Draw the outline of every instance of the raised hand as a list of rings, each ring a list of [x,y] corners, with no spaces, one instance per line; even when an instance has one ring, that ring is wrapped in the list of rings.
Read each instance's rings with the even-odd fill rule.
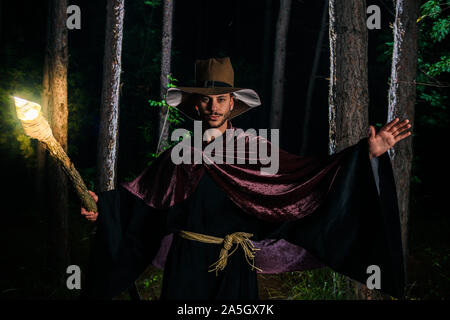
[[[370,135],[368,140],[369,148],[369,154],[370,158],[377,157],[381,155],[394,146],[398,142],[402,140],[411,135],[411,131],[406,132],[411,126],[408,119],[399,122],[399,118],[395,118],[395,119],[388,123],[384,126],[376,133],[374,126],[370,126]]]
[[[85,208],[81,207],[81,214],[84,215],[87,220],[91,222],[95,222],[96,221],[98,216],[98,212],[88,212]],[[98,202],[98,197],[94,192],[90,191],[89,192],[95,201],[96,202]]]

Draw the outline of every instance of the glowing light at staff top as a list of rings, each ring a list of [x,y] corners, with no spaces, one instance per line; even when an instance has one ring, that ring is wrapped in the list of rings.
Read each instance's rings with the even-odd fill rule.
[[[36,119],[40,113],[41,107],[39,104],[14,96],[15,103],[16,107],[17,115],[20,120],[26,121],[30,121]]]

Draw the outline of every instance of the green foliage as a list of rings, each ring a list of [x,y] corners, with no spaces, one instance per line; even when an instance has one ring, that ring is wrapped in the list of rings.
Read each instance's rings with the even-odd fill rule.
[[[428,17],[433,18],[431,19],[436,19],[438,16],[442,11],[440,4],[443,1],[435,0],[429,0],[422,5],[421,10],[422,16],[416,21],[418,22],[422,20],[423,18]]]
[[[422,16],[416,21],[418,22],[427,19],[432,21],[431,26],[430,37],[433,42],[440,42],[448,35],[450,28],[450,17],[446,16],[442,17],[441,15],[444,10],[442,9],[445,5],[447,10],[450,6],[450,1],[434,0],[430,0],[423,4],[421,8],[421,12]]]
[[[450,25],[450,21],[449,17],[447,17],[443,19],[439,19],[435,22],[434,22],[431,34],[431,38],[432,38],[434,42],[439,42],[443,40],[449,32]]]
[[[443,109],[444,109],[448,108],[444,104],[448,97],[446,95],[442,95],[438,92],[435,90],[430,90],[430,93],[422,92],[420,97],[425,101],[428,102],[431,106]]]
[[[320,269],[298,272],[289,272],[278,275],[272,275],[268,277],[276,277],[281,286],[271,287],[265,287],[266,292],[269,299],[300,300],[342,300],[347,299],[347,281],[346,277],[339,274],[328,268],[322,268]]]
[[[161,4],[161,0],[157,0],[149,1],[151,0],[147,0],[143,2],[145,3],[143,4],[148,5],[154,8],[159,7]]]
[[[142,285],[144,288],[148,288],[153,285],[162,281],[162,273],[157,273],[153,274],[149,277],[142,280]]]
[[[302,272],[297,275],[298,279],[295,286],[292,286],[291,299],[296,300],[341,300],[346,299],[347,281],[345,277],[335,272],[328,268],[324,268],[322,269],[314,270]]]
[[[443,73],[450,73],[450,56],[445,55],[447,56],[441,56],[439,61],[436,62],[431,64],[429,63],[424,63],[423,65],[425,69],[428,76],[437,76]]]
[[[158,269],[152,266],[150,266],[140,277],[137,282],[138,289],[140,293],[142,300],[158,300],[160,296],[161,292],[163,275],[163,270]]]
[[[168,109],[167,125],[169,125],[169,137],[171,132],[180,126],[185,120],[185,119],[182,115],[177,108],[170,106],[166,103],[165,99],[161,100],[154,100],[150,99],[148,102],[150,106],[158,108],[167,107]],[[170,141],[162,145],[160,152],[150,152],[146,154],[148,160],[148,164],[152,163],[151,162],[165,151],[181,141],[183,139],[181,138],[177,141]],[[149,124],[140,127],[145,137],[146,141],[150,140],[151,133],[153,129]],[[168,78],[168,88],[176,87],[175,82],[179,81],[173,77],[169,73]]]
[[[171,76],[173,75],[169,74],[168,77],[168,88],[176,87],[176,85],[174,83],[178,81],[178,80]]]
[[[450,2],[441,0],[431,0],[424,3],[421,8],[421,16],[418,20],[419,26],[418,69],[417,82],[418,110],[418,121],[426,128],[445,127],[450,124],[450,119],[447,108],[449,101],[447,94],[449,84],[444,82],[450,73],[450,53],[447,46],[442,42],[450,32],[450,17],[445,10],[450,8]]]
[[[417,67],[418,71],[416,80],[417,84],[417,122],[427,128],[438,126],[442,128],[448,126],[450,123],[447,107],[449,103],[448,95],[446,93],[450,84],[445,82],[450,74],[450,53],[447,46],[442,42],[450,32],[450,18],[448,14],[450,3],[448,0],[428,0],[420,8],[420,16],[417,20],[419,27],[418,56]],[[382,54],[376,59],[380,62],[390,62],[392,56],[393,46],[392,35],[388,34],[384,34],[385,42]]]
[[[421,180],[418,176],[414,175],[411,177],[411,182],[414,184],[420,184],[421,182]]]

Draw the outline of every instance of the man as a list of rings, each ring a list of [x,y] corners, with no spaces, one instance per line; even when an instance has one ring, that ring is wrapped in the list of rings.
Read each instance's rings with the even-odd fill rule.
[[[81,211],[89,221],[97,221],[98,229],[93,247],[85,295],[92,298],[111,298],[129,287],[150,263],[165,269],[161,299],[258,299],[258,294],[256,273],[276,273],[328,266],[339,272],[365,284],[368,268],[375,265],[381,270],[381,291],[401,298],[403,291],[403,270],[402,249],[395,186],[387,150],[410,134],[408,120],[400,121],[396,119],[383,127],[378,133],[370,125],[370,137],[330,157],[299,157],[279,149],[263,137],[241,132],[231,125],[230,119],[260,104],[259,97],[253,90],[233,87],[234,75],[229,58],[196,61],[196,87],[170,88],[167,93],[167,103],[176,107],[192,120],[202,120],[203,144],[192,146],[189,138],[162,154],[134,181],[122,184],[119,189],[92,195],[98,201],[99,213]],[[200,155],[212,160],[212,154],[206,152],[211,145],[220,146],[225,144],[229,162],[220,163],[173,163],[173,151],[184,142],[187,159]],[[263,147],[278,153],[279,167],[277,174],[265,175],[261,173],[265,158],[251,149],[256,142],[259,151]],[[221,155],[218,147],[213,156]]]

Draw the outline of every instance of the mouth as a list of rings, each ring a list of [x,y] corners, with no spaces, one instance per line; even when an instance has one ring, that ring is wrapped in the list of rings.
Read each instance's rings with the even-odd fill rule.
[[[207,118],[214,121],[218,120],[220,117],[220,115],[208,115]]]

